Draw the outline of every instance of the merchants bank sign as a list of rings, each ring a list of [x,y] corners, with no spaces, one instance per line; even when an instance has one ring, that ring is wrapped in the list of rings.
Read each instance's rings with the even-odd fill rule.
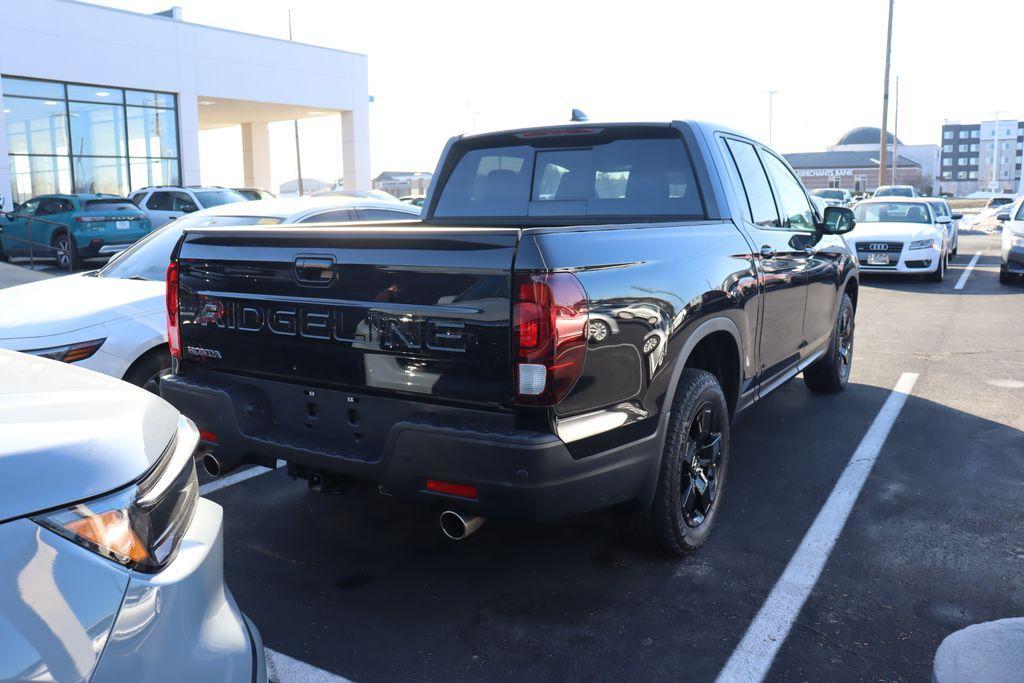
[[[846,168],[836,168],[834,169],[795,169],[798,176],[805,177],[834,176],[850,176],[854,175],[854,169]]]

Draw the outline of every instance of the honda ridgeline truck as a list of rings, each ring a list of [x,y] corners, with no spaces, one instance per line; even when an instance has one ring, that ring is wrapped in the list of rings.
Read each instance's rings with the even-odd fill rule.
[[[742,134],[702,122],[582,124],[455,137],[445,147],[420,221],[352,225],[187,229],[172,257],[167,280],[172,373],[161,381],[161,394],[196,422],[208,447],[207,470],[223,473],[243,463],[287,461],[289,473],[319,490],[340,490],[353,480],[372,480],[386,494],[438,503],[444,532],[458,538],[473,532],[485,517],[548,519],[615,505],[632,518],[629,528],[657,548],[679,554],[702,545],[716,520],[729,466],[730,425],[739,413],[800,372],[811,391],[839,392],[850,377],[858,287],[858,261],[840,235],[854,227],[850,209],[829,206],[818,216],[803,186],[780,155]]]

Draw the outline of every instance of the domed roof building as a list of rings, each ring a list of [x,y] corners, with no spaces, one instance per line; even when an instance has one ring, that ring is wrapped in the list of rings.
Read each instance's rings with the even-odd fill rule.
[[[834,145],[828,147],[826,151],[790,154],[785,155],[808,189],[832,187],[848,189],[854,192],[873,192],[879,182],[880,172],[879,165],[880,127],[854,127],[842,135]],[[886,184],[914,185],[921,194],[934,194],[939,173],[939,145],[907,145],[887,131]],[[897,158],[895,179],[890,169],[895,146]]]
[[[856,127],[846,132],[831,149],[838,150],[852,146],[869,145],[873,145],[876,149],[880,142],[881,130],[876,127]],[[887,144],[893,144],[894,139],[898,145],[903,145],[902,141],[898,140],[891,132],[887,132]]]

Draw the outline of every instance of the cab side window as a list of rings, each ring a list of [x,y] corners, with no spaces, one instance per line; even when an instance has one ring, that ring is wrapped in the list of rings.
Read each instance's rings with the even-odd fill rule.
[[[41,200],[37,198],[27,200],[16,208],[13,214],[20,217],[27,217],[35,215],[36,212]]]
[[[153,192],[146,203],[146,208],[152,210],[168,211],[172,210],[171,202],[173,196],[171,192],[162,192]]]
[[[766,151],[763,156],[768,171],[778,192],[785,220],[784,226],[794,230],[807,231],[812,231],[816,229],[814,217],[815,213],[807,198],[802,185],[789,170],[784,163],[773,154]]]
[[[303,223],[319,223],[342,222],[349,222],[355,220],[353,211],[346,209],[333,210],[317,214],[306,218],[301,221]]]
[[[182,192],[174,192],[173,199],[172,210],[177,212],[190,213],[198,210],[197,204],[193,198],[187,194]]]
[[[762,227],[773,227],[777,228],[781,226],[770,184],[753,145],[733,139],[727,139],[727,144],[740,177],[748,201],[753,223]]]

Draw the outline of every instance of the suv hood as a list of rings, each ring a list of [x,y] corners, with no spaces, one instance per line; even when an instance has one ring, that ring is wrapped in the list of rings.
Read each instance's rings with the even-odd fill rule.
[[[151,393],[101,374],[54,361],[0,349],[0,480],[4,494],[0,496],[0,522],[107,493],[135,481],[155,463],[176,433],[179,412]]]
[[[165,286],[163,282],[98,277],[77,274],[48,279],[0,290],[0,339],[11,339],[48,336],[66,333],[126,317],[137,317],[164,308]]]
[[[873,239],[881,241],[906,241],[931,238],[941,239],[941,233],[936,227],[927,224],[900,222],[880,222],[862,223],[858,222],[852,231],[845,235],[848,241],[858,242]]]

